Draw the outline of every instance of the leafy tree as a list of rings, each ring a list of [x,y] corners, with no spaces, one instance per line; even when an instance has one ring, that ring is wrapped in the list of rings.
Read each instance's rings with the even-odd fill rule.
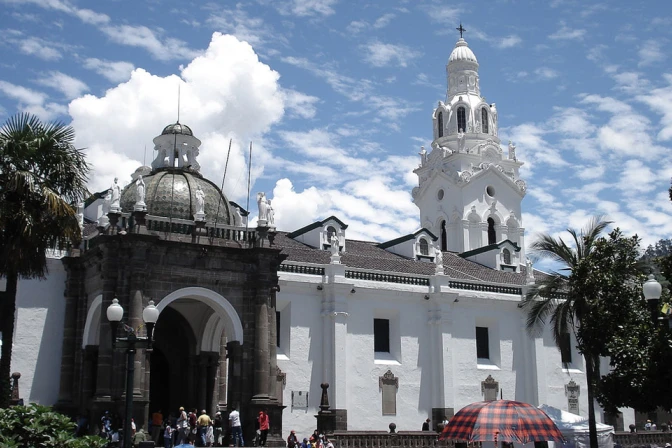
[[[72,448],[102,448],[107,446],[107,440],[96,436],[87,436],[75,439],[76,424],[70,420],[67,416],[54,412],[48,407],[32,404],[28,406],[16,406],[5,409],[0,409],[0,446],[10,448],[31,448],[35,447]]]
[[[82,235],[76,217],[76,208],[71,205],[80,201],[87,194],[86,183],[89,167],[82,151],[75,148],[73,144],[75,134],[73,128],[59,123],[43,123],[35,116],[28,114],[20,114],[10,118],[0,129],[0,275],[7,279],[6,291],[0,295],[0,330],[3,336],[3,342],[0,363],[0,408],[8,405],[8,385],[15,318],[17,286],[18,278],[44,278],[47,268],[46,250],[59,246],[63,247],[70,243],[77,244]]]
[[[591,255],[600,235],[610,223],[601,217],[594,217],[586,228],[579,232],[573,229],[567,229],[572,238],[571,245],[567,244],[562,238],[556,238],[548,234],[539,234],[531,246],[533,254],[543,258],[548,258],[561,265],[560,272],[554,272],[550,275],[541,279],[529,289],[523,301],[523,306],[527,311],[527,320],[526,325],[529,332],[536,332],[547,324],[551,325],[552,336],[559,349],[566,333],[573,333],[577,342],[577,348],[585,360],[588,392],[590,444],[592,448],[597,448],[597,437],[594,407],[594,386],[599,375],[601,347],[605,342],[605,335],[590,330],[584,325],[598,314],[595,307],[608,297],[612,290],[600,291],[601,281],[593,277],[603,268],[596,269],[596,259]]]

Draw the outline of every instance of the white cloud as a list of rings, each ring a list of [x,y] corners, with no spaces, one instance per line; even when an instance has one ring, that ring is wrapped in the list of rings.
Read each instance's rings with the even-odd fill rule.
[[[672,139],[672,75],[668,74],[664,74],[663,76],[669,85],[655,89],[644,95],[638,98],[643,102],[649,106],[660,118],[660,129],[656,137],[662,141],[668,141]]]
[[[538,67],[540,68],[535,69],[534,73],[540,78],[545,80],[549,80],[557,77],[559,73],[555,70],[548,67]]]
[[[19,110],[37,115],[41,119],[47,121],[54,119],[56,117],[65,113],[66,109],[63,105],[52,102],[47,103],[48,96],[43,93],[4,81],[0,80],[0,90],[4,95],[17,101]]]
[[[549,39],[556,40],[581,40],[586,33],[586,29],[574,29],[569,27],[563,22],[561,22],[561,26],[559,30],[549,36]]]
[[[366,29],[370,26],[366,21],[360,20],[356,20],[358,21],[353,21],[346,27],[346,31],[350,34],[354,34],[353,35],[357,34]]]
[[[313,118],[317,112],[315,104],[320,101],[318,97],[309,95],[290,89],[284,89],[286,108],[291,111],[295,115],[304,118]]]
[[[85,92],[89,90],[89,87],[82,81],[58,71],[51,71],[44,76],[37,80],[38,83],[56,90],[62,93],[66,99],[73,99],[79,97]]]
[[[99,29],[113,41],[123,45],[142,48],[146,50],[155,58],[159,60],[184,59],[194,57],[196,52],[188,47],[185,41],[173,38],[166,38],[162,39],[157,33],[145,26],[118,25],[120,26],[104,26]]]
[[[500,39],[496,41],[495,46],[498,48],[510,48],[519,45],[522,41],[522,40],[519,36],[515,35],[510,35],[508,36]]]
[[[280,13],[284,15],[293,15],[301,17],[308,16],[328,16],[334,14],[334,9],[332,8],[337,2],[337,0],[289,0],[282,2],[275,2],[273,3]]]
[[[406,46],[384,43],[377,41],[372,41],[361,47],[366,51],[365,60],[374,67],[382,67],[392,65],[406,67],[410,61],[422,55]]]
[[[257,16],[250,16],[243,8],[243,4],[237,3],[235,9],[218,7],[208,16],[207,23],[218,31],[236,36],[239,40],[248,42],[256,48],[262,44],[272,43],[278,40],[284,41],[284,38],[274,31],[270,24],[265,23],[263,19]]]
[[[26,3],[34,4],[45,9],[49,9],[59,11],[78,18],[85,23],[93,25],[99,25],[110,22],[110,18],[106,14],[98,13],[89,9],[78,8],[68,1],[64,0],[3,0],[7,3],[27,4]]]
[[[120,83],[129,79],[131,72],[136,68],[132,63],[124,61],[115,61],[103,60],[96,58],[87,58],[82,65],[86,68],[92,70],[114,83]]]
[[[373,24],[373,28],[378,29],[380,29],[386,27],[396,16],[397,15],[391,13],[387,13],[378,18]]]
[[[62,58],[61,52],[53,46],[40,39],[33,37],[26,37],[16,41],[22,53],[35,56],[41,59],[49,61],[58,60]]]
[[[261,136],[283,117],[285,109],[285,96],[278,83],[279,75],[265,64],[261,63],[251,47],[232,36],[225,36],[215,33],[207,50],[182,69],[180,77],[173,75],[164,77],[153,75],[141,68],[136,69],[129,80],[109,90],[101,97],[90,95],[71,101],[69,109],[73,126],[77,132],[77,146],[87,147],[88,157],[94,168],[90,189],[97,191],[107,187],[114,176],[127,181],[130,175],[142,162],[144,145],[152,147],[152,140],[164,126],[175,121],[178,84],[182,91],[181,122],[191,126],[195,134],[202,142],[199,160],[204,176],[213,179],[220,179],[223,173],[229,139],[234,138],[225,189],[235,200],[244,197],[246,171],[244,157],[249,141],[255,139],[254,151],[253,176],[259,176],[263,170],[265,160],[269,158]],[[153,151],[149,149],[147,164],[153,159]]]
[[[661,47],[660,42],[652,40],[647,40],[638,51],[639,58],[640,56],[639,66],[646,66],[651,65],[657,62],[660,62],[666,59],[666,54]]]

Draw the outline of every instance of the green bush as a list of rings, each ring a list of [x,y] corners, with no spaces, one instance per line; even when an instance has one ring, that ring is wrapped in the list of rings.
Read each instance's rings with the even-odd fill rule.
[[[0,447],[5,448],[102,448],[107,445],[107,441],[97,436],[75,437],[76,424],[68,417],[53,411],[49,407],[31,404],[27,406],[16,406],[5,409],[0,409]]]

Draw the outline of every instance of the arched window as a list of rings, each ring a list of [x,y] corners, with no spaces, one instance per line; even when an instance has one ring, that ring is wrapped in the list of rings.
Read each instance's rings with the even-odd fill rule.
[[[494,219],[490,217],[490,218],[487,219],[488,227],[488,245],[495,244],[496,244],[496,236],[495,223]]]
[[[487,134],[489,131],[488,118],[488,114],[485,107],[481,109],[481,114],[482,132]]]
[[[429,248],[427,240],[425,238],[421,238],[419,241],[420,250],[420,254],[426,256],[430,255],[429,254]]]
[[[443,113],[441,112],[439,112],[437,118],[437,124],[438,136],[439,138],[443,137],[444,128],[443,123]]]
[[[447,251],[447,239],[446,222],[442,220],[441,225],[441,250],[443,251]]]
[[[466,111],[464,107],[458,107],[457,112],[457,123],[458,133],[460,129],[461,130],[466,133]]]
[[[332,226],[329,226],[327,229],[327,238],[330,242],[332,235],[337,234],[337,233],[336,229]]]
[[[511,253],[507,248],[503,249],[503,254],[504,264],[510,265],[511,263]]]

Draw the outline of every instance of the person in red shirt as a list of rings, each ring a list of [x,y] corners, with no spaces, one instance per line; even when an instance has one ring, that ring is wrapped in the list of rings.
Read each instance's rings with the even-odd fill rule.
[[[266,441],[269,429],[269,415],[263,410],[259,412],[258,418],[260,433],[260,443],[259,441],[260,446],[266,446]]]

